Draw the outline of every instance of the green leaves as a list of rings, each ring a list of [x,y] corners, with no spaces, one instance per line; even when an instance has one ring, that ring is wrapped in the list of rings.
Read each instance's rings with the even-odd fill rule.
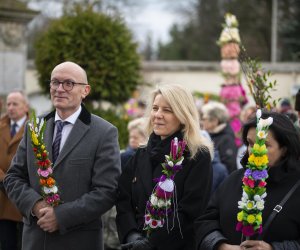
[[[48,93],[49,87],[45,80],[50,80],[50,75],[53,68],[58,64],[64,61],[73,61],[77,63],[85,69],[87,73],[89,82],[92,88],[92,93],[88,96],[88,100],[103,100],[108,101],[114,104],[119,104],[129,99],[133,91],[142,83],[140,73],[140,58],[136,51],[137,45],[133,40],[132,35],[121,19],[93,12],[92,8],[88,8],[84,10],[80,8],[76,8],[72,13],[52,22],[47,30],[40,36],[36,42],[36,55],[35,62],[39,77],[39,83],[45,93]]]
[[[269,80],[270,76],[271,76],[271,72],[265,72],[262,68],[261,64],[257,61],[248,57],[244,60],[241,61],[242,69],[247,79],[247,83],[251,94],[253,97],[256,104],[258,108],[266,108],[270,110],[272,107],[276,107],[277,100],[272,100],[272,96],[271,98],[270,92],[276,90],[277,84],[276,80],[272,81]]]

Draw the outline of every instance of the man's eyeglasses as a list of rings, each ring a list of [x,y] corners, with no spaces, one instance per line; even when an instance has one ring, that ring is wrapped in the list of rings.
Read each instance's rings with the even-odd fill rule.
[[[81,83],[75,82],[71,80],[66,80],[60,81],[56,79],[54,79],[49,81],[51,89],[55,89],[54,90],[58,89],[60,84],[62,84],[63,89],[66,91],[71,91],[73,89],[74,85],[78,84],[79,85],[89,85],[85,83]]]

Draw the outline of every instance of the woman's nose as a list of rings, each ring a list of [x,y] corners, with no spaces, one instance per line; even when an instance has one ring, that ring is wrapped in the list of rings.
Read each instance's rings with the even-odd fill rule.
[[[163,114],[161,110],[159,108],[155,114],[155,117],[160,118],[164,117],[163,116]]]

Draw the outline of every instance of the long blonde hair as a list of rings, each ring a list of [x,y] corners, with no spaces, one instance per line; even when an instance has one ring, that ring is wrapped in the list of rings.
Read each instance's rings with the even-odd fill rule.
[[[181,86],[173,84],[175,85],[164,85],[160,86],[154,91],[152,93],[150,101],[146,114],[148,116],[148,120],[146,126],[147,131],[150,135],[153,131],[153,126],[151,122],[150,113],[152,109],[152,105],[157,95],[160,93],[163,97],[169,104],[178,120],[180,121],[181,125],[181,132],[183,133],[183,137],[186,142],[190,152],[192,158],[194,158],[198,151],[208,150],[212,159],[213,155],[213,144],[206,138],[201,135],[201,131],[200,127],[198,110],[197,110],[192,94],[187,90]]]

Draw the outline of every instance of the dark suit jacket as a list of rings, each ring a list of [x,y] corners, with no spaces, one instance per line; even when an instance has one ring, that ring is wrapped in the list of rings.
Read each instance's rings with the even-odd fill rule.
[[[193,223],[194,219],[201,215],[205,208],[209,199],[212,180],[212,174],[211,159],[208,152],[199,152],[195,159],[190,160],[186,156],[183,165],[183,169],[176,174],[175,179],[178,209],[178,216],[180,221],[180,229],[176,218],[175,219],[175,226],[173,230],[170,230],[173,224],[173,217],[169,217],[168,221],[169,233],[166,222],[164,227],[153,231],[149,239],[156,249],[163,250],[187,250],[194,249],[194,238]],[[119,183],[119,196],[117,204],[117,217],[116,221],[118,229],[119,238],[121,243],[125,243],[128,233],[132,231],[137,231],[144,233],[142,229],[144,225],[144,216],[146,203],[153,190],[155,183],[153,180],[161,175],[162,166],[158,175],[153,174],[150,158],[147,148],[140,148],[127,164],[121,176]],[[183,238],[179,232],[181,227]]]
[[[53,173],[57,183],[63,203],[54,209],[59,226],[59,231],[52,233],[44,233],[37,224],[36,218],[31,215],[32,208],[37,201],[41,199],[41,195],[37,171],[29,134],[26,128],[24,137],[16,154],[4,182],[8,194],[20,210],[24,217],[23,250],[39,250],[44,249],[67,250],[98,250],[103,248],[101,215],[111,208],[115,202],[117,183],[120,172],[120,162],[117,129],[102,118],[92,115],[82,105],[82,110],[71,131],[53,167]],[[52,147],[54,124],[54,111],[45,117],[47,122],[44,139],[51,160],[52,158]]]

